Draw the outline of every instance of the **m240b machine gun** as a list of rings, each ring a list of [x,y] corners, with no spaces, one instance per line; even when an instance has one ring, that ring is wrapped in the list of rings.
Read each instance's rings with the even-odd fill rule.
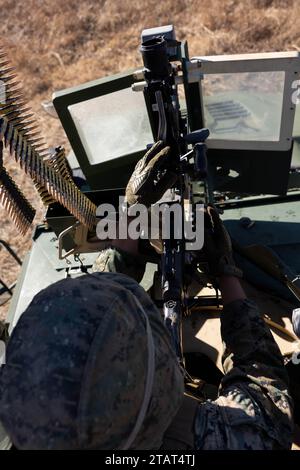
[[[170,215],[168,238],[163,239],[163,251],[161,261],[161,281],[164,319],[167,326],[171,333],[174,347],[179,360],[183,363],[181,323],[183,314],[188,311],[187,284],[185,273],[186,264],[193,258],[186,256],[186,249],[184,224],[185,210],[184,201],[188,200],[192,208],[190,223],[192,224],[195,220],[192,180],[206,179],[207,173],[206,148],[204,142],[210,133],[206,128],[188,134],[189,126],[188,116],[183,116],[181,112],[178,91],[178,83],[183,84],[183,79],[181,65],[181,43],[176,41],[173,30],[169,30],[166,34],[160,35],[153,31],[144,32],[142,39],[141,51],[145,68],[139,73],[145,80],[132,86],[134,90],[143,90],[153,134],[156,141],[161,141],[170,148],[169,170],[177,175],[177,180],[171,191],[171,201],[163,203],[171,207],[175,204],[179,204],[180,208],[181,220],[175,220]],[[193,144],[193,149],[188,151],[188,144]],[[208,203],[213,201],[206,200],[202,202]],[[189,163],[192,158],[194,163]],[[202,229],[198,226],[198,231]],[[205,192],[205,196],[209,193]]]

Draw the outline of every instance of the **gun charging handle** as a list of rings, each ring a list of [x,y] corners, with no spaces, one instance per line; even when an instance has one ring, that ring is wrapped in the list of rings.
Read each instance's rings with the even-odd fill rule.
[[[206,145],[203,143],[196,143],[194,147],[194,165],[196,174],[199,179],[206,179],[208,175],[207,166],[207,162]]]
[[[194,145],[198,143],[202,143],[208,138],[210,133],[209,129],[205,128],[202,129],[190,132],[189,134],[185,135],[184,139],[188,144],[192,144]]]
[[[202,179],[206,179],[208,175],[207,167],[207,163],[206,146],[204,142],[208,137],[210,133],[207,127],[199,130],[194,131],[188,134],[184,137],[186,142],[193,145],[193,150],[189,152],[183,157],[194,157],[194,168],[197,178]]]

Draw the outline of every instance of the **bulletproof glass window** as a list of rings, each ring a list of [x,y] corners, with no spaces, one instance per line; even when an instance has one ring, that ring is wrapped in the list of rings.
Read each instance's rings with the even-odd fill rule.
[[[75,161],[85,176],[87,183],[91,189],[106,189],[121,188],[125,186],[136,162],[144,153],[147,145],[153,143],[153,137],[148,117],[147,110],[143,93],[133,92],[131,87],[135,80],[133,70],[99,79],[71,88],[56,92],[53,98],[53,103],[69,140],[76,158]]]
[[[89,161],[91,165],[97,164],[145,149],[147,144],[151,143],[153,139],[146,108],[144,98],[142,93],[133,92],[131,88],[126,88],[121,90],[72,105],[68,107]]]
[[[268,72],[257,72],[217,74],[205,75],[202,82],[204,121],[206,127],[210,128],[210,139],[217,139],[244,141],[280,141],[280,134],[285,72],[281,71],[270,71]]]
[[[194,112],[190,103],[188,112],[192,117],[192,124],[194,129],[204,125],[211,131],[207,141],[209,162],[211,169],[210,173],[214,175],[214,186],[215,190],[241,194],[285,194],[289,188],[298,187],[297,180],[290,178],[291,157],[294,152],[293,162],[297,161],[295,152],[298,146],[294,126],[296,106],[295,97],[298,93],[296,89],[299,83],[300,65],[300,56],[298,52],[277,52],[269,53],[195,57],[190,60],[187,67],[188,83],[194,94],[199,96],[201,112]]]

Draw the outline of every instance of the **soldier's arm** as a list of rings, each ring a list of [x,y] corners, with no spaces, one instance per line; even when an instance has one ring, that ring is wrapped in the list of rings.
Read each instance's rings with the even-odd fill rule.
[[[220,387],[219,398],[213,402],[207,402],[201,405],[195,422],[196,447],[200,449],[289,449],[292,441],[292,402],[288,389],[288,377],[285,371],[281,354],[277,345],[254,303],[246,299],[245,294],[238,280],[233,277],[221,276],[220,283],[224,305],[221,320],[221,332],[224,345],[223,365],[225,374]]]
[[[116,239],[111,241],[110,247],[101,251],[92,268],[93,272],[113,272],[125,274],[139,282],[140,282],[144,274],[146,262],[139,254],[139,240],[134,240],[129,237],[125,239]],[[128,216],[128,223],[132,219]]]
[[[133,278],[139,283],[142,279],[144,274],[146,262],[137,255],[134,255],[129,252],[118,247],[112,246],[100,252],[98,257],[94,263],[92,270],[94,272],[110,272],[121,273]]]

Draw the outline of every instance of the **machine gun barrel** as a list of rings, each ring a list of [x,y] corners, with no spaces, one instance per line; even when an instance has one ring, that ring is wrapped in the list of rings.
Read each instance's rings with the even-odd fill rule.
[[[170,66],[168,58],[166,43],[165,39],[161,36],[159,36],[143,42],[140,49],[142,54],[145,69],[146,73],[151,74],[151,80],[164,80],[169,76],[170,72]]]

